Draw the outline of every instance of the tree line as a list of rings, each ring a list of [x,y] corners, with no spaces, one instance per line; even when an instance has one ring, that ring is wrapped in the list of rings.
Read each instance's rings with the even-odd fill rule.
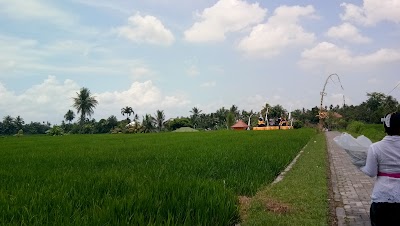
[[[52,126],[47,122],[33,122],[26,124],[20,115],[14,118],[8,115],[4,117],[2,122],[0,122],[0,134],[5,135],[22,134],[42,134],[47,133],[51,135],[59,135],[68,133],[75,134],[116,133],[148,133],[155,132],[172,131],[182,127],[190,127],[200,130],[214,130],[229,129],[238,120],[242,120],[247,123],[252,127],[257,126],[257,121],[260,116],[264,117],[268,111],[268,118],[273,120],[281,117],[289,119],[289,112],[280,105],[271,106],[267,103],[263,106],[260,111],[253,111],[239,110],[237,106],[233,105],[229,108],[222,107],[215,112],[211,113],[205,113],[197,107],[191,108],[189,117],[179,117],[166,120],[165,115],[163,110],[157,110],[155,114],[145,114],[140,121],[138,114],[137,116],[132,107],[126,106],[121,108],[121,114],[126,118],[119,121],[116,116],[112,115],[105,119],[96,120],[90,118],[98,104],[96,99],[87,88],[82,88],[73,99],[73,105],[78,115],[76,115],[72,109],[67,111],[61,124]],[[345,128],[350,122],[357,121],[376,124],[380,123],[380,119],[387,113],[400,110],[399,102],[392,96],[377,92],[367,93],[367,100],[358,105],[330,106],[325,106],[323,110],[327,113],[327,117],[324,122],[327,129],[336,129]],[[320,109],[316,106],[310,109],[297,109],[291,112],[292,121],[295,128],[308,127],[315,127],[319,121],[318,116]],[[74,118],[78,121],[73,122]]]

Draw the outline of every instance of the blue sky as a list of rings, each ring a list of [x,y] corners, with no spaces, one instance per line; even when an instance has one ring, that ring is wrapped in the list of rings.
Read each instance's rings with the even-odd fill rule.
[[[366,99],[366,92],[380,92],[388,94],[400,81],[400,0],[355,0],[327,1],[305,0],[301,1],[185,0],[144,0],[132,1],[80,0],[58,1],[34,0],[0,0],[0,117],[19,115],[27,121],[48,121],[60,125],[67,110],[72,109],[72,99],[82,86],[89,88],[99,102],[93,117],[98,120],[115,114],[121,120],[120,109],[129,105],[141,116],[147,113],[154,114],[156,110],[164,110],[167,117],[188,116],[191,109],[195,106],[207,113],[235,104],[241,109],[259,111],[265,103],[282,105],[286,109],[310,108],[319,104],[321,91],[326,78],[334,72],[340,76],[344,90],[334,80],[328,83],[324,105],[342,104],[344,94],[347,104],[359,104]],[[400,100],[400,87],[389,94]]]

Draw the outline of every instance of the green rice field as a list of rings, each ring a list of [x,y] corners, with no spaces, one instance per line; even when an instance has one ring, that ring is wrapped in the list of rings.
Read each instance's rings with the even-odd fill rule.
[[[312,129],[279,131],[225,131],[189,133],[129,134],[46,136],[32,136],[0,138],[0,225],[154,225],[233,225],[240,221],[238,196],[252,196],[263,186],[271,182],[291,161],[315,133]]]

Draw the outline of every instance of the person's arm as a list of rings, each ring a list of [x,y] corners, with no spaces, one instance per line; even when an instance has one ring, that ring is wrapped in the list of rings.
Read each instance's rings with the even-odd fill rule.
[[[373,177],[377,176],[378,172],[378,162],[376,154],[373,150],[374,149],[370,146],[368,150],[368,152],[365,166],[360,168],[364,173],[371,177]]]

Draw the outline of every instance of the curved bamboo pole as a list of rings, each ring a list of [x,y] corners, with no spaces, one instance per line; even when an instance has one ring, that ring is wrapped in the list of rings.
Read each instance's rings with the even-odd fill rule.
[[[330,78],[333,82],[332,76],[336,76],[339,82],[341,89],[344,90],[344,89],[341,83],[340,78],[336,73],[329,75],[326,80],[323,89],[321,93],[320,91],[321,97],[320,105],[319,114],[316,116],[319,117],[319,129],[322,130],[323,126],[323,118],[324,120],[327,116],[324,111],[323,108],[323,98],[328,94],[326,93],[325,92],[326,86]],[[343,105],[345,105],[345,98],[343,94]]]

